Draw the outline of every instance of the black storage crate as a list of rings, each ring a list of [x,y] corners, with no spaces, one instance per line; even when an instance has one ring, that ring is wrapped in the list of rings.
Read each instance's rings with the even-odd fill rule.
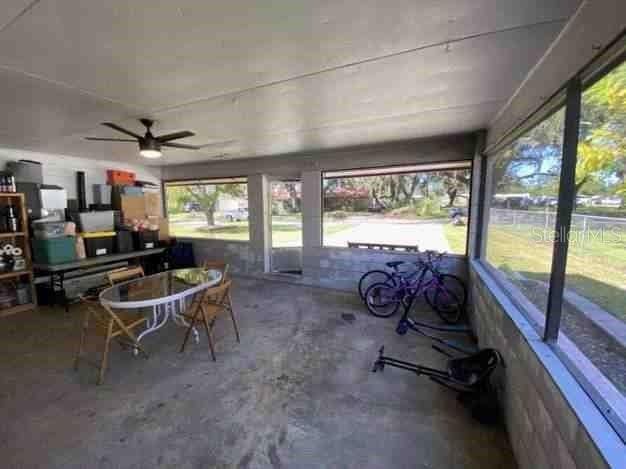
[[[133,232],[134,246],[136,250],[143,250],[152,249],[158,247],[159,230],[154,231],[145,231]]]
[[[126,253],[131,252],[135,249],[134,246],[133,236],[132,232],[128,231],[118,231],[116,238],[116,253]]]
[[[100,237],[84,237],[85,249],[87,257],[97,257],[105,255],[109,255],[114,253],[115,243],[115,236],[104,236]]]

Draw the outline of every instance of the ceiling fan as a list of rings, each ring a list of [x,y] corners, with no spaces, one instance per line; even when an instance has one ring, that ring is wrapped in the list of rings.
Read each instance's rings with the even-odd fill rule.
[[[172,143],[173,140],[194,136],[195,134],[190,131],[181,131],[159,136],[154,136],[151,132],[151,128],[154,123],[152,120],[143,118],[138,120],[146,127],[146,132],[144,136],[138,134],[110,122],[104,122],[103,125],[133,137],[133,139],[113,138],[85,137],[87,140],[121,142],[138,142],[141,155],[147,158],[158,158],[162,156],[161,147],[169,147],[196,150],[201,148],[200,146],[188,145],[186,144]]]

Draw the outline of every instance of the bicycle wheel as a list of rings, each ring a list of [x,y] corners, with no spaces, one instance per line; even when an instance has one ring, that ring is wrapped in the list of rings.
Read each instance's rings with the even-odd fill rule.
[[[383,283],[391,285],[395,285],[392,275],[385,271],[379,270],[373,270],[364,274],[359,280],[358,289],[361,299],[365,301],[365,295],[369,287],[375,283]]]
[[[467,295],[466,288],[462,280],[456,276],[451,274],[442,274],[437,277],[438,282],[424,292],[425,299],[434,311],[437,312],[443,321],[449,324],[453,324],[458,323],[465,309]]]
[[[389,317],[396,313],[400,306],[401,302],[401,296],[399,293],[397,288],[385,283],[375,283],[368,288],[365,295],[365,302],[368,309],[371,314],[378,317]]]

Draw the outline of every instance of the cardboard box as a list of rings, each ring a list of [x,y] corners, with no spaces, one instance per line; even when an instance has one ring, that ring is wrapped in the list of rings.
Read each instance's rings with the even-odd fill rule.
[[[155,216],[160,217],[162,212],[161,199],[160,194],[155,192],[149,192],[144,193],[146,216]]]
[[[123,194],[120,198],[120,209],[122,212],[122,216],[124,220],[141,219],[146,219],[146,210],[145,199],[144,197],[130,196],[124,196]]]
[[[169,220],[166,218],[160,218],[159,223],[159,241],[166,241],[166,242],[170,240],[169,227]]]

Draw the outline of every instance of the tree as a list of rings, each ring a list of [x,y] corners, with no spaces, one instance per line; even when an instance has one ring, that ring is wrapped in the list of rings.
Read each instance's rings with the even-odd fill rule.
[[[167,209],[168,213],[181,213],[184,209],[184,205],[187,200],[185,187],[180,186],[166,186],[166,191]]]
[[[537,192],[548,191],[554,187],[553,181],[558,180],[560,170],[564,116],[564,111],[560,110],[523,135],[506,148],[494,162],[493,171],[493,179],[496,184],[495,193]],[[551,193],[545,193],[542,195],[556,195]]]
[[[209,227],[216,225],[214,216],[218,200],[221,196],[226,195],[235,198],[239,198],[246,197],[246,184],[240,184],[230,183],[228,184],[201,184],[184,186],[186,193],[185,195],[188,202],[192,202],[197,203],[205,216]]]
[[[623,63],[591,87],[583,94],[580,136],[578,148],[578,158],[576,172],[576,187],[577,191],[590,182],[599,179],[608,179],[612,177],[619,179],[617,191],[624,192],[626,188],[626,63]]]
[[[453,170],[451,171],[444,171],[437,174],[442,180],[443,187],[448,197],[448,207],[453,207],[456,200],[460,193],[469,190],[470,174],[469,170]]]

